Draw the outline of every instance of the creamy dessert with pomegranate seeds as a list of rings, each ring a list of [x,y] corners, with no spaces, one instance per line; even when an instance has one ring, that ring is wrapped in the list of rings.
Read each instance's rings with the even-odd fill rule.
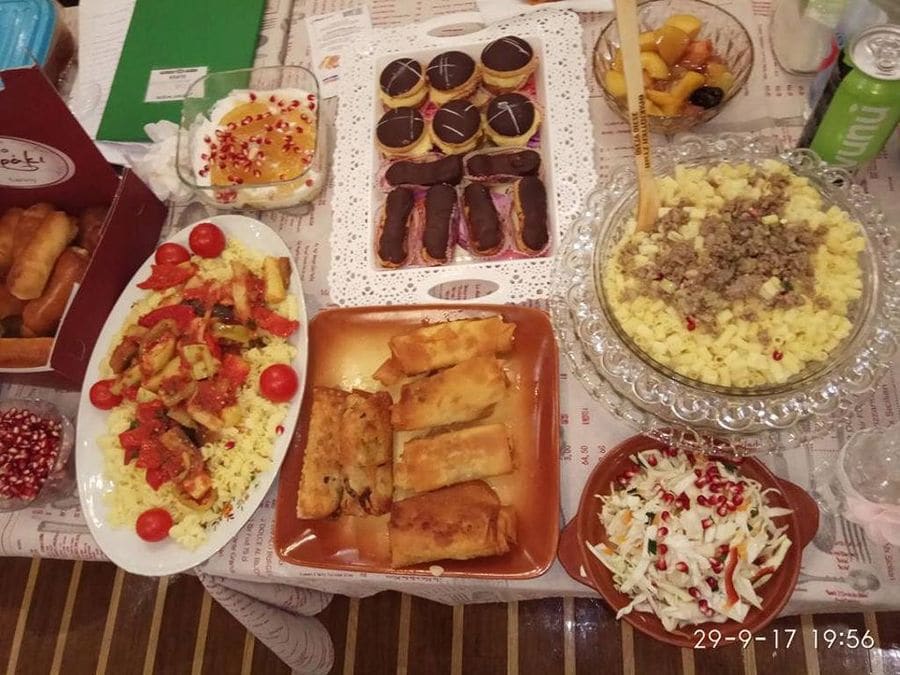
[[[313,166],[318,134],[318,101],[315,94],[301,89],[279,89],[266,91],[248,90],[234,90],[212,108],[209,117],[193,129],[194,143],[193,167],[197,185],[213,187],[216,201],[234,206],[244,205],[261,208],[277,208],[311,200],[323,188],[324,178]]]
[[[662,205],[653,232],[636,232],[633,218],[603,269],[603,284],[609,307],[624,332],[652,359],[687,377],[714,385],[743,388],[786,382],[810,364],[824,361],[853,330],[849,312],[862,293],[862,272],[858,257],[865,245],[859,225],[838,207],[824,208],[821,194],[805,179],[780,162],[768,160],[760,166],[724,163],[709,167],[676,167],[674,174],[657,180]]]

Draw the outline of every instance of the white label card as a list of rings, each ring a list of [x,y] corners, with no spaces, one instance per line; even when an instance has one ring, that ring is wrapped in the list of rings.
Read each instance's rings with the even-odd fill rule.
[[[178,100],[183,100],[189,87],[198,79],[205,76],[208,70],[206,66],[199,67],[175,68],[151,70],[144,102],[160,102]]]
[[[368,7],[364,5],[359,7],[316,16],[308,17],[306,22],[313,68],[320,85],[320,98],[324,99],[337,95],[337,85],[341,69],[341,52],[348,47],[359,47],[361,41],[370,39],[371,21]]]

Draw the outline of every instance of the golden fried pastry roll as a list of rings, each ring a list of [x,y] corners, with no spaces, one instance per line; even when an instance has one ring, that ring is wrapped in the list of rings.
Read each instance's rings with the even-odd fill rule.
[[[380,382],[386,387],[390,387],[404,379],[406,376],[396,358],[390,357],[382,363],[373,375],[373,378]]]
[[[506,323],[500,315],[483,319],[470,319],[446,322],[424,326],[405,334],[394,336],[390,341],[390,347],[394,358],[406,375],[413,375],[451,366],[476,356],[501,354],[510,351],[516,324]]]
[[[393,488],[392,468],[393,448],[393,434],[390,421],[391,396],[386,392],[371,393],[355,389],[346,399],[340,427],[341,466],[343,474],[343,495],[341,505],[341,512],[352,515],[380,515],[387,512],[390,507]]]
[[[415,496],[393,504],[389,524],[389,533],[391,549],[391,563],[394,568],[445,559],[457,559],[461,560],[507,553],[516,539],[516,527],[515,510],[502,506],[495,492],[484,481],[472,481]]]
[[[12,294],[23,300],[35,299],[42,294],[58,258],[77,234],[77,228],[69,217],[63,212],[55,211],[48,215],[35,230],[29,241],[15,257],[7,278],[7,286]]]
[[[20,208],[10,208],[0,216],[0,276],[3,276],[12,264],[15,239],[19,221],[24,210]]]
[[[13,249],[14,258],[17,257],[24,247],[30,240],[35,231],[48,215],[54,211],[54,207],[48,203],[38,203],[25,209],[18,221],[16,227]]]
[[[499,360],[492,356],[479,356],[467,360],[431,376],[404,385],[401,390],[400,400],[392,406],[391,421],[395,429],[412,430],[470,421],[484,416],[489,413],[492,406],[501,400],[506,393],[507,381]]]
[[[346,399],[348,394],[342,390],[323,387],[314,387],[306,445],[298,493],[297,514],[299,518],[310,519],[327,517],[339,509],[342,493],[342,482],[340,460],[340,439],[339,432]]]
[[[401,460],[395,465],[395,482],[397,488],[417,493],[471,480],[491,477],[511,472],[514,468],[512,458],[509,434],[504,424],[492,424],[471,427],[430,436],[421,437],[406,442]]]
[[[12,295],[4,285],[0,282],[0,320],[13,316],[21,314],[24,307],[24,302]]]
[[[47,337],[25,337],[21,338],[0,338],[0,368],[21,368],[38,367],[46,365],[53,347],[53,338]]]

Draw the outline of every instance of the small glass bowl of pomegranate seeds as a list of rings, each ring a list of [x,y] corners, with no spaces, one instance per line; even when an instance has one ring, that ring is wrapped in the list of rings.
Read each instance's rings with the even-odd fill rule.
[[[74,443],[74,429],[70,422],[50,403],[38,400],[10,400],[0,401],[0,511],[12,511],[45,503],[71,490],[73,479],[68,467],[68,462]]]

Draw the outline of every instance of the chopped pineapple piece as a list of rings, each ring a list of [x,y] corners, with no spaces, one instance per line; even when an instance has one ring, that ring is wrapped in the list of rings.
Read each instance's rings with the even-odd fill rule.
[[[639,38],[639,47],[641,51],[656,51],[657,47],[656,48],[657,32],[652,30],[640,33]]]
[[[676,27],[688,35],[692,39],[696,38],[702,26],[702,21],[695,16],[687,14],[674,14],[667,19],[665,24]]]
[[[265,295],[267,303],[274,304],[282,302],[287,297],[287,288],[290,278],[290,263],[288,258],[284,257],[279,258],[269,257],[265,257],[263,264],[263,276],[265,284]]]
[[[665,25],[656,31],[657,37],[657,51],[665,63],[671,66],[679,62],[691,42],[691,38],[682,30],[672,25]]]
[[[706,72],[707,74],[707,85],[720,88],[727,93],[733,87],[735,79],[733,75],[723,63],[711,62],[707,64]]]
[[[194,380],[201,380],[206,379],[212,376],[218,371],[220,363],[212,354],[209,348],[206,344],[189,344],[182,347],[182,355],[184,359],[190,366],[191,375]]]
[[[694,91],[702,86],[706,83],[706,78],[702,74],[692,71],[686,71],[682,77],[670,88],[670,93],[682,103],[687,100]]]
[[[667,79],[670,73],[667,65],[660,55],[654,52],[640,52],[640,59],[643,69],[647,72],[649,76],[656,80]]]
[[[613,96],[619,98],[624,98],[627,93],[625,79],[623,74],[613,70],[611,70],[606,72],[604,80],[606,90]]]
[[[678,99],[669,92],[650,89],[646,91],[647,97],[658,106],[662,116],[677,116],[682,105],[683,101]]]

